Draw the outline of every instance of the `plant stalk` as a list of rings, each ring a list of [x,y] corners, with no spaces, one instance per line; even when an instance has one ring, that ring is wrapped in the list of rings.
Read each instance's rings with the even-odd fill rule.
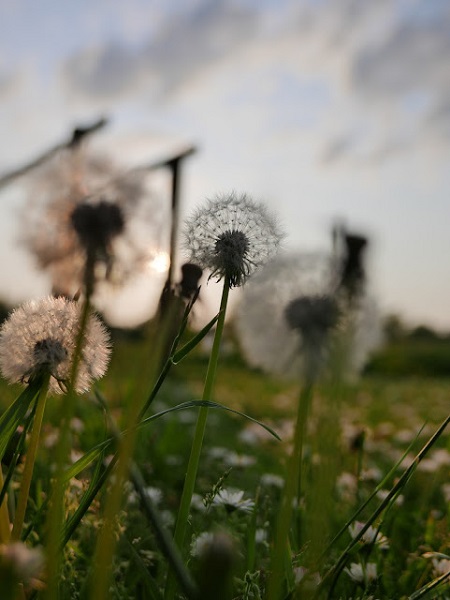
[[[198,469],[208,413],[208,407],[201,407],[199,412],[187,470],[175,528],[174,540],[178,547],[182,550],[186,534],[189,514]],[[202,400],[211,400],[215,379],[219,355],[220,345],[224,327],[225,317],[229,293],[229,280],[225,277],[223,288],[219,314],[211,354],[209,360]],[[165,593],[165,600],[172,600],[175,594],[176,582],[173,571],[169,569]]]
[[[29,495],[36,456],[39,442],[40,434],[49,386],[50,373],[43,379],[37,400],[36,411],[30,437],[29,446],[26,455],[24,470],[16,509],[13,527],[11,534],[12,541],[20,541]]]

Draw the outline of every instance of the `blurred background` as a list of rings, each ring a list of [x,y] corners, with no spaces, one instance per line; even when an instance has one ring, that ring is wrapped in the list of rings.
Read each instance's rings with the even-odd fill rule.
[[[384,315],[392,315],[390,335],[399,336],[406,322],[409,332],[420,325],[419,335],[450,332],[450,210],[450,3],[446,0],[175,0],[144,1],[82,0],[75,2],[3,0],[0,5],[0,177],[5,177],[71,137],[74,128],[88,126],[105,116],[107,124],[88,137],[89,150],[109,158],[118,174],[142,165],[163,164],[150,172],[147,184],[167,209],[171,200],[172,172],[164,162],[192,147],[196,150],[180,163],[180,220],[207,197],[232,190],[245,191],[277,213],[286,233],[285,248],[303,250],[330,250],[336,223],[370,239],[368,281]],[[0,298],[8,305],[50,292],[48,276],[40,270],[22,242],[25,211],[33,197],[33,179],[44,168],[43,164],[11,179],[0,188],[1,215],[0,224]],[[104,298],[102,308],[107,319],[116,326],[133,327],[151,317],[166,276],[169,231],[159,230],[149,268],[117,293]],[[217,310],[215,284],[203,282],[204,314]],[[183,250],[179,248],[177,264],[183,262]]]

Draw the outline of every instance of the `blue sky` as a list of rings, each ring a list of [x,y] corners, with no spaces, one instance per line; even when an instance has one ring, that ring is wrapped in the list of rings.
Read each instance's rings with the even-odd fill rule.
[[[200,151],[184,165],[183,214],[187,213],[205,197],[233,189],[250,193],[276,211],[287,232],[286,247],[309,250],[330,248],[330,228],[337,218],[345,221],[350,229],[370,235],[372,242],[370,259],[372,288],[384,311],[401,313],[408,320],[450,329],[450,200],[450,3],[442,0],[264,0],[132,1],[89,0],[73,2],[3,0],[0,7],[0,133],[0,173],[17,166],[66,136],[74,124],[93,121],[101,114],[109,114],[112,124],[95,142],[117,159],[131,164],[167,154],[186,144],[196,144]],[[47,291],[48,281],[33,270],[32,261],[21,247],[11,245],[21,232],[16,208],[23,202],[23,190],[15,186],[0,193],[5,215],[0,224],[2,254],[8,257],[0,273],[0,292],[15,300]],[[131,312],[141,310],[131,302]]]

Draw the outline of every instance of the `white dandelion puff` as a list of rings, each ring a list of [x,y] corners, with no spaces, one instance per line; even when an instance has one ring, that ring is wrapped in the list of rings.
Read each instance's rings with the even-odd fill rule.
[[[339,272],[339,260],[330,255],[316,252],[280,255],[269,262],[262,271],[255,276],[244,291],[237,311],[236,331],[243,353],[250,364],[272,373],[294,377],[313,376],[329,362],[333,343],[338,335],[346,335],[346,330],[351,333],[346,369],[351,375],[361,369],[370,350],[377,344],[378,336],[373,337],[374,317],[369,319],[367,307],[371,303],[365,299],[359,301],[358,310],[354,309],[350,316],[343,297],[337,292],[336,279]]]
[[[97,282],[124,283],[132,276],[147,269],[149,261],[156,255],[158,248],[149,249],[149,240],[156,240],[163,229],[163,211],[157,195],[150,189],[145,170],[135,170],[118,175],[118,167],[101,157],[78,150],[62,153],[40,170],[30,181],[30,199],[26,207],[22,241],[33,254],[39,267],[50,273],[55,292],[70,296],[77,292],[84,282],[86,260],[87,256],[95,263],[95,277]]]
[[[262,204],[254,202],[245,194],[239,195],[233,193],[220,196],[213,200],[208,200],[205,206],[197,210],[185,224],[185,244],[190,254],[190,261],[211,272],[210,277],[216,277],[217,281],[228,279],[230,287],[241,286],[252,273],[268,261],[276,252],[283,236],[275,219]]]
[[[42,373],[48,373],[50,377],[50,392],[61,393],[70,376],[80,318],[80,305],[64,298],[47,297],[42,299],[30,301],[15,309],[3,324],[0,330],[0,368],[4,378],[12,382],[26,382]],[[110,355],[109,335],[100,320],[92,313],[87,322],[75,385],[75,389],[79,394],[88,391],[93,381],[102,377],[106,371]]]

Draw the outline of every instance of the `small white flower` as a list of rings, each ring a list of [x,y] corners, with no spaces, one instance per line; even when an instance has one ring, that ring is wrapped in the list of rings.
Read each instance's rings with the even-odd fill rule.
[[[210,532],[203,532],[192,541],[191,546],[191,555],[194,557],[198,557],[204,554],[208,547],[210,547],[213,542],[214,538],[214,533]]]
[[[42,373],[50,374],[50,391],[57,394],[63,391],[61,385],[68,382],[75,348],[80,316],[80,305],[64,298],[47,297],[36,301],[30,301],[13,311],[0,330],[0,368],[4,377],[12,382],[25,382]],[[103,376],[106,371],[110,355],[109,335],[97,316],[90,315],[87,325],[75,385],[76,392],[81,393],[88,391],[93,381]]]
[[[149,486],[145,488],[145,492],[150,498],[154,504],[159,504],[162,500],[163,495],[162,490],[153,486]]]
[[[254,501],[250,499],[244,499],[244,491],[234,491],[223,489],[215,496],[212,504],[216,506],[223,506],[228,513],[238,510],[246,512],[251,512],[254,507]]]
[[[346,568],[345,571],[353,581],[367,585],[377,579],[377,567],[376,563],[369,562],[364,566],[358,563],[351,563],[350,568]]]
[[[443,495],[446,502],[450,503],[450,483],[446,483],[441,486],[441,490]]]
[[[44,566],[44,556],[42,551],[38,548],[30,548],[21,542],[17,542],[4,545],[0,545],[0,569],[4,575],[6,571],[9,576],[19,583],[26,585],[32,584],[42,573]]]
[[[389,492],[390,491],[382,489],[377,492],[376,496],[381,500],[383,500],[388,496]],[[394,504],[398,506],[402,506],[404,502],[404,497],[401,493],[395,498]]]
[[[336,483],[336,487],[340,497],[350,502],[355,497],[357,490],[358,484],[356,476],[351,473],[347,472],[342,472],[337,478]]]
[[[272,487],[280,488],[280,489],[284,487],[284,481],[283,477],[280,476],[275,474],[270,473],[266,473],[261,476],[261,485],[269,487],[274,486]]]
[[[217,277],[218,282],[226,277],[230,287],[241,286],[252,273],[274,255],[281,241],[282,235],[275,220],[267,211],[264,206],[253,201],[245,194],[239,195],[232,193],[227,195],[218,196],[215,200],[208,200],[205,206],[197,210],[190,219],[186,221],[185,230],[186,247],[190,252],[190,262],[198,264],[201,268],[211,270],[211,277]]]
[[[439,558],[441,559],[435,557],[435,558],[432,559],[433,568],[433,572],[436,577],[442,576],[442,575],[446,574],[450,574],[450,559],[443,558]]]
[[[376,544],[380,549],[384,550],[389,548],[389,541],[387,537],[381,534],[378,530],[371,526],[369,526],[362,536],[359,541],[363,545],[369,545]],[[361,530],[365,527],[365,523],[356,521],[348,527],[348,529],[350,534],[353,539],[357,537]]]
[[[251,466],[256,463],[256,459],[254,456],[244,455],[237,454],[237,453],[232,451],[228,451],[224,458],[224,463],[226,466],[238,468],[243,468]]]

